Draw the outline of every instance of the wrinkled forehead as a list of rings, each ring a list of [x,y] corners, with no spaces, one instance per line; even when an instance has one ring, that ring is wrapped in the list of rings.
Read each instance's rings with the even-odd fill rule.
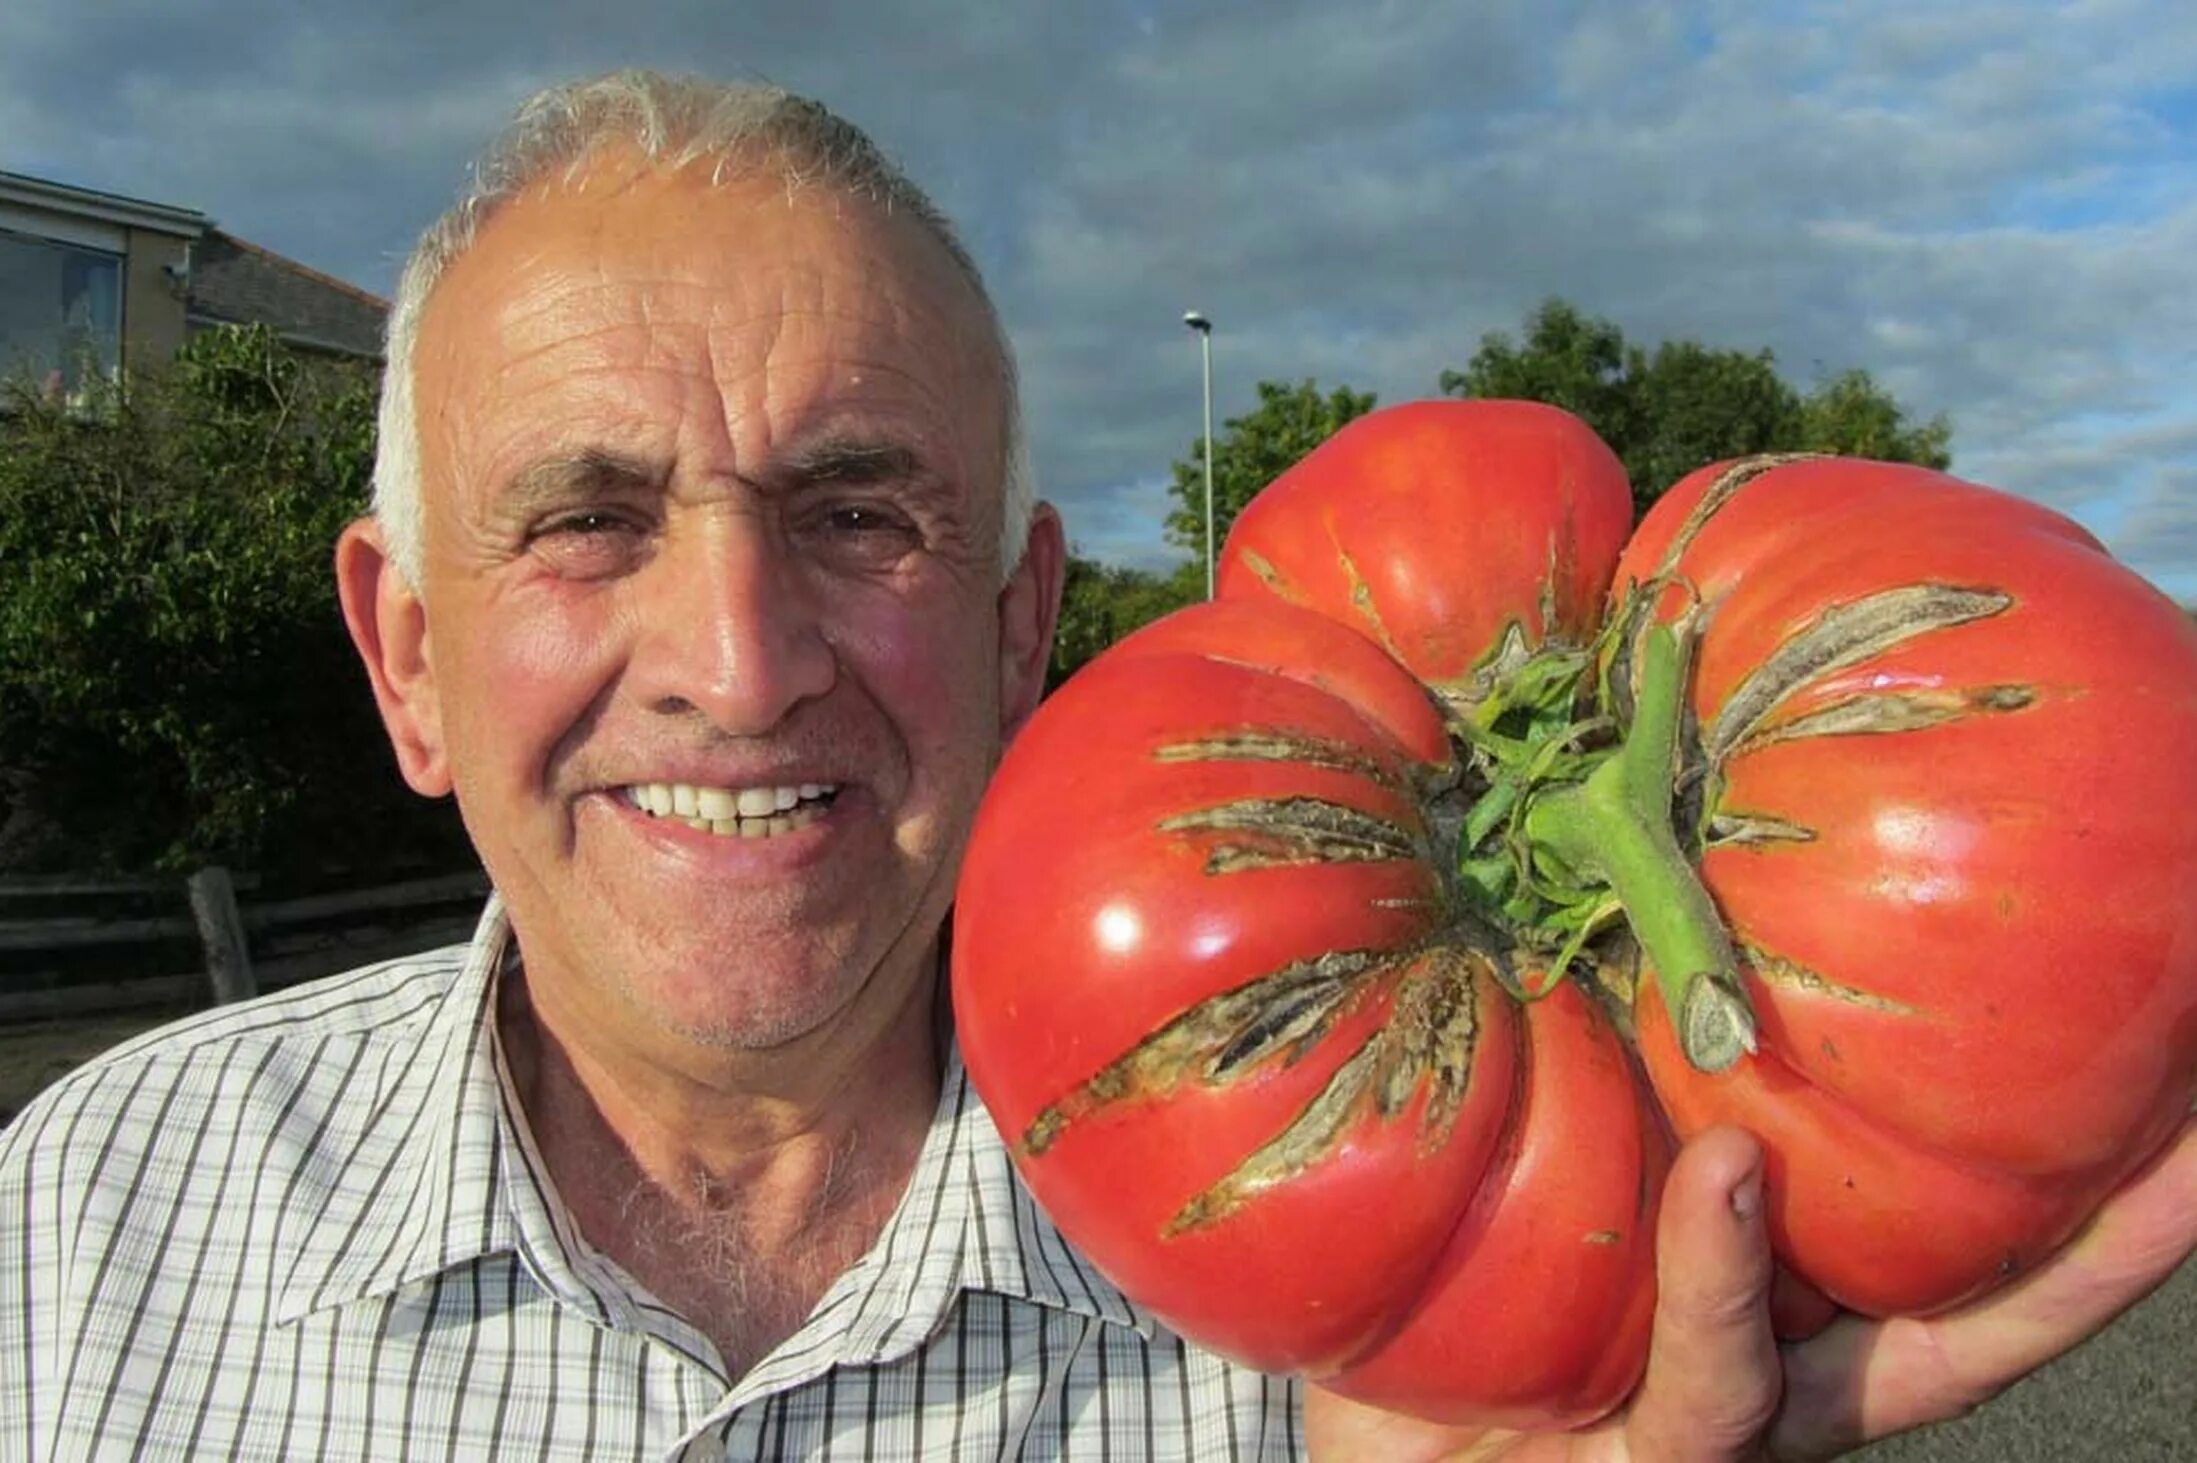
[[[704,162],[670,170],[614,150],[536,184],[497,208],[436,284],[421,318],[416,369],[437,379],[446,428],[452,414],[492,414],[502,388],[562,372],[619,369],[650,355],[684,350],[714,352],[713,367],[726,374],[807,364],[898,378],[986,446],[979,476],[996,486],[1003,463],[1007,370],[990,310],[954,255],[918,221],[858,197],[813,184],[791,185],[775,165],[726,173]]]

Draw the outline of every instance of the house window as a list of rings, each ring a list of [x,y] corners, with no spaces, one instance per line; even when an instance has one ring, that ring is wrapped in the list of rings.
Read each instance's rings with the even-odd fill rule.
[[[121,259],[117,255],[0,229],[0,377],[29,381],[40,390],[75,396],[88,379],[114,373],[119,362],[121,314]]]

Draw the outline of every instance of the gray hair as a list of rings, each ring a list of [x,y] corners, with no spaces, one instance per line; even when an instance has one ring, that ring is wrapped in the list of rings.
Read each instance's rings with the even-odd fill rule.
[[[422,556],[422,483],[419,422],[413,382],[416,338],[428,298],[445,270],[474,243],[478,230],[507,203],[557,170],[569,173],[606,146],[629,145],[666,170],[713,160],[715,183],[755,168],[777,168],[789,189],[816,186],[909,216],[941,244],[973,287],[992,330],[1001,370],[1004,426],[1000,540],[1002,574],[1010,573],[1021,558],[1035,501],[1035,482],[1023,427],[1012,349],[978,270],[944,214],[861,130],[818,103],[765,84],[716,82],[639,70],[623,70],[540,92],[525,102],[477,163],[471,188],[424,232],[404,267],[388,323],[372,502],[391,557],[408,583],[419,585]]]

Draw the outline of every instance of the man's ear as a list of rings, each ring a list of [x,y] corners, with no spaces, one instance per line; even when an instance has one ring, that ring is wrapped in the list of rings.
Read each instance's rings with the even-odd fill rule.
[[[1011,740],[1035,710],[1044,692],[1054,631],[1060,607],[1066,560],[1065,536],[1059,516],[1051,505],[1039,502],[1034,511],[1022,559],[1000,593],[1000,695],[1001,743]]]
[[[337,584],[346,626],[364,664],[402,776],[416,792],[432,797],[448,794],[452,787],[433,672],[424,605],[388,553],[379,523],[367,516],[351,523],[339,538],[334,559]]]

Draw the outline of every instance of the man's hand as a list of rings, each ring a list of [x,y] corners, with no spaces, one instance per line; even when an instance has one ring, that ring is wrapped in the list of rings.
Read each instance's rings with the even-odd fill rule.
[[[1778,1347],[1770,1328],[1768,1298],[1774,1270],[1761,1214],[1761,1152],[1752,1137],[1730,1128],[1705,1133],[1686,1146],[1672,1172],[1658,1229],[1660,1295],[1650,1363],[1628,1408],[1596,1427],[1569,1434],[1495,1434],[1417,1423],[1310,1388],[1306,1409],[1307,1438],[1314,1457],[1411,1463],[1485,1458],[1653,1463],[1761,1458],[1825,1459],[1880,1437],[1964,1413],[2091,1335],[2170,1276],[2197,1247],[2197,1118],[2162,1154],[2118,1192],[2073,1242],[2030,1275],[1970,1305],[1928,1320],[1870,1321],[1847,1314],[1807,1341]]]

